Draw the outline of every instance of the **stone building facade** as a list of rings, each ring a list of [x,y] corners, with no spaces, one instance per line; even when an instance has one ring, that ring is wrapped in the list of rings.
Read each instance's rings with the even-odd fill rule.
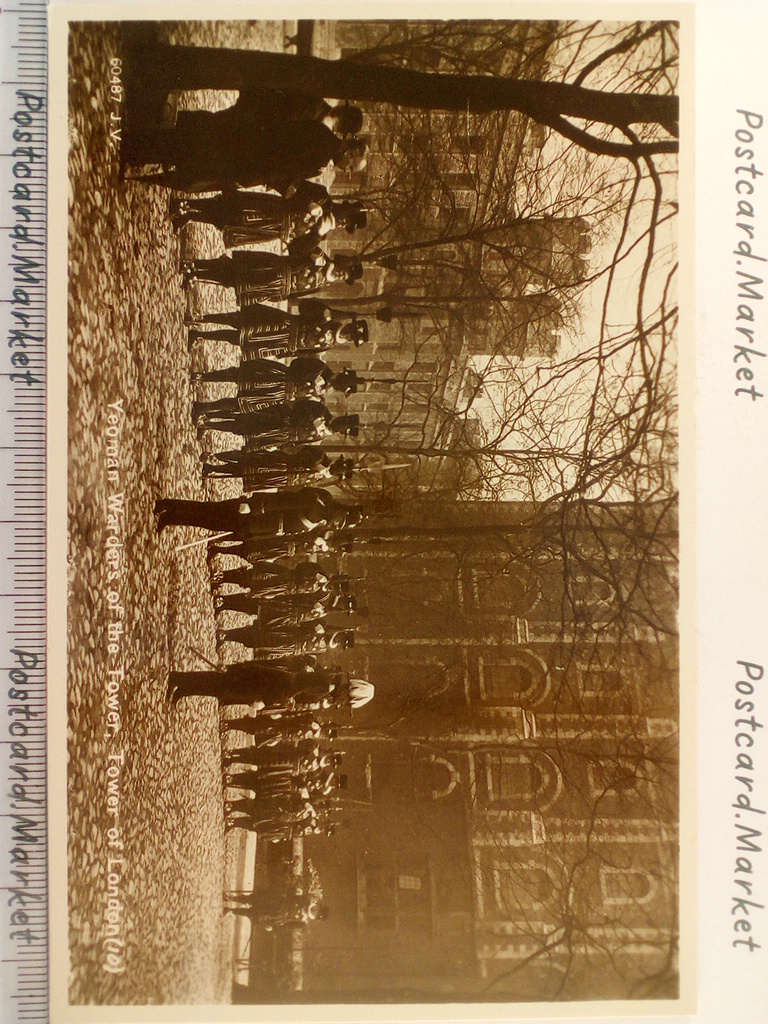
[[[299,1000],[336,1002],[526,1000],[674,997],[677,985],[678,881],[678,664],[675,512],[616,505],[591,510],[589,522],[546,521],[530,506],[516,502],[462,501],[420,513],[415,497],[434,488],[436,471],[421,465],[400,472],[415,502],[377,532],[372,526],[343,561],[369,614],[358,622],[356,646],[338,659],[346,669],[375,683],[376,700],[338,723],[348,783],[338,814],[344,824],[334,836],[305,840],[303,853],[319,871],[330,916],[307,929],[302,938]],[[371,343],[330,357],[375,380],[345,402],[343,411],[360,413],[363,425],[357,448],[363,468],[400,459],[407,448],[450,447],[456,432],[471,430],[472,414],[454,415],[472,397],[472,357],[499,353],[500,337],[483,299],[464,290],[461,304],[439,303],[415,271],[393,299],[389,323],[374,316],[401,270],[370,263],[354,291],[339,286],[330,301],[368,313]],[[545,218],[506,228],[502,249],[490,235],[460,251],[509,300],[503,352],[511,358],[553,357],[563,320],[556,288],[578,283],[588,274],[589,225],[579,218]],[[491,183],[502,153],[512,180],[517,159],[534,155],[544,142],[540,128],[507,119],[485,134],[447,131],[436,169],[440,188],[414,215],[414,239],[444,222],[454,234],[469,226],[492,199]],[[364,173],[335,176],[332,192],[382,196],[397,185],[392,173],[403,161],[392,113],[365,109],[372,157]],[[322,56],[351,57],[383,40],[392,22],[324,23]],[[368,252],[386,222],[374,211],[364,232],[331,236],[329,252]],[[440,286],[458,278],[449,242],[432,250]]]
[[[643,580],[655,603],[655,619],[618,622],[614,587],[598,585],[605,568],[575,575],[565,601],[563,562],[555,546],[530,527],[530,508],[514,503],[484,502],[448,513],[431,537],[406,535],[347,555],[347,568],[370,609],[346,665],[376,684],[376,700],[340,723],[349,785],[340,812],[346,824],[335,836],[304,844],[322,877],[330,916],[307,931],[304,953],[304,992],[360,1000],[623,998],[674,996],[677,923],[677,781],[678,680],[674,567],[661,559]],[[627,556],[620,536],[607,562]],[[637,584],[630,565],[624,567],[626,585]]]
[[[345,411],[361,414],[364,441],[401,446],[409,443],[450,445],[456,433],[445,423],[459,411],[464,424],[472,421],[472,356],[554,359],[564,327],[565,313],[559,291],[578,284],[588,273],[589,225],[578,217],[515,218],[515,172],[519,160],[534,157],[545,141],[538,127],[514,112],[483,119],[481,127],[454,112],[402,113],[385,105],[364,103],[363,135],[370,144],[370,158],[364,171],[335,173],[329,182],[332,193],[369,200],[368,226],[353,235],[335,231],[325,246],[332,253],[371,255],[382,250],[399,262],[393,267],[366,261],[363,278],[352,287],[337,285],[325,291],[330,302],[365,314],[372,341],[354,352],[344,349],[328,359],[374,379],[346,403]],[[315,52],[324,57],[354,59],[377,45],[402,50],[409,63],[433,70],[447,70],[438,46],[430,42],[435,22],[315,22]],[[521,52],[542,31],[541,23],[519,23]],[[491,49],[492,72],[501,73],[506,59],[504,48]],[[390,322],[384,322],[375,315],[385,305]],[[422,250],[408,245],[426,240],[430,243]],[[488,39],[479,38],[476,46],[488,46]]]

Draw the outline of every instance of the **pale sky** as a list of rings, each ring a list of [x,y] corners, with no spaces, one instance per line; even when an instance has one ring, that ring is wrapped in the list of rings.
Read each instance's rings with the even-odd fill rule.
[[[616,270],[607,311],[608,337],[616,336],[635,322],[641,273],[648,249],[648,239],[641,239],[650,222],[653,187],[647,171],[635,202],[635,210],[621,251],[628,254]],[[518,388],[521,377],[531,379],[539,368],[539,381],[548,377],[545,368],[535,356],[515,361],[485,357],[474,357],[474,365],[487,381],[486,393],[478,397],[472,407],[491,433],[504,421],[503,408],[514,406],[514,394],[510,395],[510,380],[513,389]],[[603,277],[586,289],[579,299],[580,322],[561,336],[560,350],[554,362],[562,362],[595,345],[599,342],[607,280]],[[673,215],[657,228],[654,246],[654,255],[646,285],[644,308],[646,325],[654,322],[668,276],[676,257],[677,218]],[[569,436],[572,445],[579,434],[574,428],[587,410],[595,374],[591,374],[566,396],[554,388],[550,397],[552,426],[551,442],[565,444]],[[552,131],[539,157],[544,166],[557,169],[547,183],[552,196],[562,196],[573,176],[568,153],[572,144]],[[612,258],[622,224],[621,216],[613,214],[603,222],[609,228],[604,239],[594,238],[599,232],[593,232],[593,249],[588,255],[591,273],[609,264]],[[663,180],[664,202],[659,216],[663,218],[673,211],[670,203],[677,201],[676,157],[672,156],[654,157],[654,163]],[[594,181],[601,173],[612,184],[627,177],[631,170],[627,160],[592,156]],[[617,356],[609,366],[615,386],[627,374],[627,358]],[[676,352],[667,338],[668,349],[665,358],[670,376],[676,372]],[[524,446],[531,439],[513,434],[505,443],[510,447]],[[577,203],[568,213],[575,216],[582,208],[588,217],[590,201],[587,197],[584,204]],[[675,304],[675,287],[668,292],[667,305]],[[544,191],[539,208],[546,210],[549,198]],[[582,52],[579,67],[592,57],[590,53]],[[599,75],[585,84],[600,86]]]

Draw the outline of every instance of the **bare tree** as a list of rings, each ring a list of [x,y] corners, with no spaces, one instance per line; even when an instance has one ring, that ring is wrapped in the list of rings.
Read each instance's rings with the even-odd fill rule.
[[[678,103],[674,94],[632,91],[625,93],[590,88],[582,83],[612,58],[639,48],[646,36],[636,31],[631,38],[619,40],[590,61],[577,82],[556,80],[530,81],[479,74],[430,73],[403,67],[279,54],[198,47],[171,47],[160,43],[150,48],[142,41],[130,70],[135,83],[139,74],[156,95],[167,89],[233,89],[274,87],[343,99],[367,100],[411,107],[482,112],[493,110],[516,110],[548,126],[593,153],[633,159],[677,150]],[[663,137],[642,138],[631,131],[634,125],[660,129]],[[607,134],[575,125],[572,118],[607,128]],[[623,141],[607,136],[616,131]],[[658,32],[667,30],[663,23]]]
[[[355,401],[372,411],[380,388],[389,397],[378,420],[369,414],[360,440],[328,447],[357,456],[360,471],[342,492],[366,502],[370,515],[348,560],[361,578],[354,587],[371,601],[374,629],[360,628],[358,650],[369,656],[389,605],[386,628],[421,628],[419,657],[344,730],[371,741],[405,744],[416,764],[426,752],[446,757],[459,749],[486,767],[485,782],[464,784],[470,832],[486,861],[469,868],[497,874],[482,926],[505,956],[488,955],[482,998],[658,997],[675,995],[677,934],[677,744],[676,739],[677,445],[675,260],[676,32],[672,23],[561,23],[544,25],[455,22],[396,26],[343,61],[163,48],[148,54],[160,85],[239,87],[261,82],[365,102],[373,140],[388,138],[378,155],[382,181],[336,183],[337,190],[357,193],[371,206],[374,229],[361,252],[367,264],[381,269],[375,290],[349,300],[349,307],[386,311],[398,366],[376,369]],[[478,709],[464,698],[482,650],[491,687],[498,670],[499,703]],[[530,773],[530,790],[512,791],[503,760],[512,748]],[[511,739],[511,709],[523,713],[529,732]],[[557,804],[537,781],[556,777],[565,797]],[[505,808],[505,828],[494,827],[488,809]],[[627,820],[637,823],[637,835],[621,834]],[[546,699],[534,687],[539,670]]]

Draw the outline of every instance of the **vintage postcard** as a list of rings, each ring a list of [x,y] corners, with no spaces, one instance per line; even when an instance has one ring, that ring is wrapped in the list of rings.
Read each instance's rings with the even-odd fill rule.
[[[680,814],[680,699],[692,662],[681,657],[680,574],[681,443],[690,409],[679,395],[678,366],[690,338],[690,247],[678,245],[691,54],[688,9],[672,6],[471,9],[413,4],[368,21],[315,4],[311,18],[207,8],[62,7],[52,10],[51,402],[61,410],[51,437],[51,619],[52,972],[54,1021],[348,1019],[675,1014],[692,1011],[692,927],[680,894],[690,888],[690,814]]]

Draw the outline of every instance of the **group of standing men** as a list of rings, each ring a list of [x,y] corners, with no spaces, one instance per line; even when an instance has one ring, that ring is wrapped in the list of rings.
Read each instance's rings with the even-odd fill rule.
[[[205,476],[241,476],[268,487],[298,476],[305,482],[348,478],[353,468],[349,460],[331,460],[315,446],[327,435],[357,435],[360,417],[332,414],[323,398],[328,394],[352,395],[363,381],[353,370],[332,370],[321,356],[330,348],[356,348],[368,341],[368,323],[355,312],[333,308],[312,294],[338,281],[352,285],[364,274],[361,261],[343,254],[330,256],[320,245],[338,228],[350,233],[367,225],[368,209],[356,199],[332,197],[324,185],[310,180],[331,164],[334,169],[361,169],[367,160],[367,144],[358,135],[364,121],[361,109],[350,105],[332,106],[322,99],[301,94],[265,89],[242,92],[234,105],[219,111],[178,111],[174,127],[150,125],[132,131],[124,140],[123,159],[127,165],[158,164],[161,169],[138,179],[174,188],[185,194],[171,198],[170,213],[177,231],[192,221],[211,223],[221,231],[227,253],[214,258],[181,261],[185,287],[202,280],[234,290],[238,308],[188,320],[190,350],[202,339],[227,342],[239,355],[239,364],[192,374],[194,382],[236,384],[238,395],[211,402],[196,402],[192,411],[199,429],[226,431],[246,438],[243,448],[213,453],[204,465]],[[276,241],[283,243],[283,254],[240,247]],[[295,304],[292,312],[269,303]],[[216,194],[201,196],[194,193],[216,190]]]
[[[136,126],[124,139],[123,162],[129,166],[159,165],[136,180],[175,189],[169,212],[177,232],[192,222],[208,223],[221,230],[225,255],[181,262],[184,287],[203,281],[234,289],[238,309],[188,318],[190,351],[202,340],[229,343],[240,362],[191,374],[192,382],[236,384],[237,395],[192,405],[198,432],[217,431],[243,436],[243,446],[205,453],[203,476],[242,478],[244,495],[224,501],[157,500],[157,532],[178,524],[212,530],[208,545],[216,612],[246,616],[241,625],[219,625],[218,639],[249,647],[253,658],[202,671],[171,671],[167,694],[172,703],[194,696],[214,696],[222,706],[252,705],[253,714],[234,713],[224,727],[247,739],[243,746],[226,748],[224,759],[227,827],[249,829],[274,842],[309,835],[331,835],[346,780],[327,715],[362,706],[374,696],[372,684],[351,677],[338,666],[337,655],[355,643],[349,617],[363,613],[339,568],[318,564],[316,556],[347,549],[364,515],[361,506],[341,500],[318,483],[338,484],[355,471],[352,459],[331,457],[321,442],[330,435],[355,436],[360,428],[357,415],[334,415],[325,403],[326,394],[352,395],[362,382],[353,370],[333,370],[321,357],[330,348],[358,347],[368,341],[368,323],[354,312],[335,309],[312,294],[339,280],[351,286],[363,276],[361,261],[344,255],[330,256],[321,246],[334,230],[354,231],[366,225],[368,210],[357,200],[335,198],[315,179],[325,167],[360,170],[367,160],[367,145],[358,135],[364,121],[360,108],[273,90],[242,92],[234,105],[222,111],[178,111],[175,126]],[[247,894],[229,908],[282,920],[269,895]],[[283,923],[305,923],[314,918],[309,906],[297,901]],[[241,247],[282,242],[283,253]],[[221,555],[238,557],[238,565],[218,561]]]

